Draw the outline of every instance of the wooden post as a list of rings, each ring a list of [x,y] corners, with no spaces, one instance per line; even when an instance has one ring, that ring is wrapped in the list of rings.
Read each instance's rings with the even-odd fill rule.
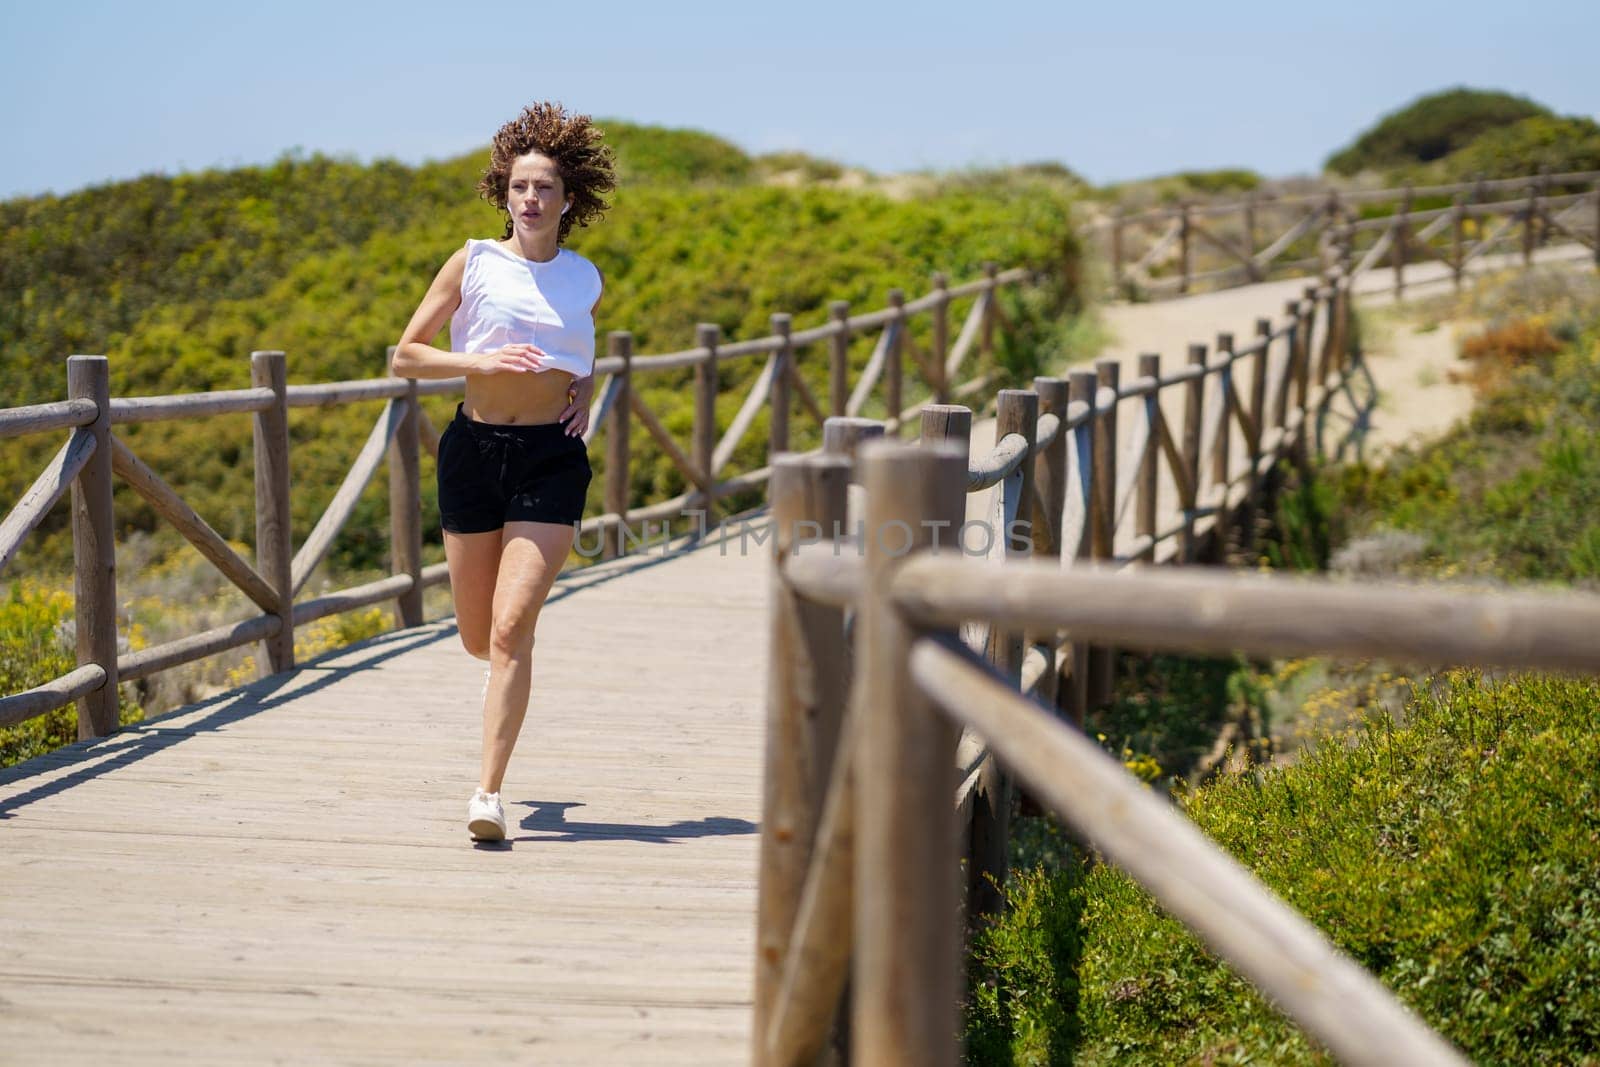
[[[768,456],[774,457],[789,449],[790,380],[787,371],[794,354],[791,342],[792,318],[789,313],[773,313],[769,319],[772,332],[781,339],[781,347],[775,352],[773,373],[769,386],[770,426]]]
[[[998,265],[992,261],[986,261],[982,267],[986,280],[983,298],[986,302],[980,326],[979,339],[979,365],[985,372],[993,367],[994,327],[996,319],[995,306],[998,296]]]
[[[287,422],[286,357],[282,351],[256,351],[251,354],[251,386],[274,390],[274,404],[253,414],[254,477],[256,501],[256,568],[277,595],[275,615],[281,620],[279,633],[262,641],[257,658],[260,678],[294,667],[292,600],[292,524],[290,504],[289,439]]]
[[[1140,464],[1136,493],[1136,535],[1152,538],[1151,547],[1141,554],[1146,561],[1153,561],[1157,519],[1157,496],[1159,472],[1158,464],[1161,447],[1159,436],[1159,390],[1145,396],[1145,414],[1148,425],[1146,448],[1139,460]],[[1146,353],[1139,356],[1139,377],[1160,379],[1160,354]]]
[[[1594,262],[1597,270],[1600,270],[1600,182],[1596,182],[1593,189],[1596,210],[1595,215],[1595,231]]]
[[[1339,283],[1333,286],[1333,295],[1329,298],[1330,316],[1334,364],[1342,375],[1352,364],[1349,341],[1350,335],[1350,319],[1352,312],[1350,288],[1347,284]]]
[[[1213,529],[1216,557],[1220,561],[1226,561],[1228,540],[1230,532],[1229,497],[1231,478],[1231,448],[1233,424],[1232,405],[1237,403],[1231,364],[1233,356],[1234,342],[1232,333],[1218,333],[1216,341],[1216,349],[1223,365],[1218,374],[1220,408],[1212,457],[1212,482],[1218,491]]]
[[[1122,205],[1113,205],[1111,217],[1111,240],[1112,284],[1113,292],[1120,294],[1124,288],[1123,270],[1124,266],[1124,222]]]
[[[766,1040],[819,824],[825,793],[837,752],[846,699],[844,622],[842,608],[812,603],[797,595],[782,576],[783,563],[801,544],[829,539],[844,526],[847,487],[852,465],[847,456],[800,456],[787,453],[773,456],[770,495],[774,532],[770,576],[768,693],[758,885],[758,934],[754,1005],[755,1063],[766,1063]]]
[[[112,482],[113,469],[108,358],[102,355],[70,355],[67,362],[67,398],[91,400],[99,406],[96,420],[85,426],[96,442],[92,456],[71,483],[71,521],[73,542],[76,649],[76,666],[99,665],[106,673],[104,686],[76,700],[78,736],[80,740],[108,735],[119,727],[117,612]]]
[[[853,988],[852,1060],[877,1067],[956,1067],[962,934],[957,923],[957,855],[953,798],[955,730],[910,677],[906,658],[917,633],[888,598],[888,586],[899,562],[932,544],[929,519],[959,526],[963,517],[967,458],[958,445],[927,440],[921,448],[885,440],[865,444],[860,452],[867,492],[865,576],[859,607],[856,662],[861,675],[853,703],[857,748],[857,852],[854,926],[857,938]]]
[[[972,411],[963,405],[927,404],[921,410],[920,438],[923,442],[950,441],[960,445],[966,457],[970,448]]]
[[[1452,272],[1454,288],[1459,291],[1463,282],[1465,259],[1465,207],[1463,194],[1457,193],[1454,198],[1452,210]]]
[[[1067,451],[1068,431],[1062,426],[1052,444],[1036,451],[1032,459],[1035,491],[1031,506],[1033,538],[1032,557],[1059,561],[1062,553],[1062,528],[1066,499]],[[1050,666],[1035,692],[1039,702],[1058,711],[1062,710],[1062,676],[1057,664],[1055,651],[1060,643],[1059,631],[1029,634],[1027,642],[1044,646],[1050,659]],[[1039,396],[1039,418],[1051,413],[1064,421],[1069,400],[1067,381],[1063,378],[1040,376],[1033,379],[1034,392]],[[1019,791],[1022,814],[1037,814],[1039,810],[1023,791]]]
[[[407,379],[407,393],[393,401],[401,407],[400,424],[390,444],[388,458],[391,540],[391,573],[411,576],[413,586],[396,597],[396,612],[400,627],[420,626],[423,621],[422,544],[419,452],[419,399],[416,379]]]
[[[824,420],[822,449],[824,453],[844,456],[853,458],[864,441],[884,437],[885,425],[880,421],[856,417],[834,416]]]
[[[621,366],[613,375],[615,393],[607,415],[605,510],[618,516],[618,523],[607,531],[604,540],[603,559],[613,559],[624,553],[626,542],[624,535],[630,498],[630,428],[632,335],[629,331],[613,330],[608,333],[608,354],[621,360]]]
[[[1267,427],[1266,386],[1270,368],[1272,323],[1267,318],[1257,318],[1255,334],[1260,343],[1260,348],[1255,357],[1251,385],[1250,413],[1257,437],[1252,454],[1252,471],[1264,454],[1264,440]]]
[[[931,311],[930,372],[934,378],[932,385],[936,402],[942,404],[949,403],[949,384],[946,379],[945,366],[948,349],[948,322],[949,300],[946,274],[937,271],[932,277],[932,284],[936,299]]]
[[[970,921],[999,914],[1004,908],[1003,888],[1008,868],[1010,818],[1014,794],[1013,776],[991,758],[981,770],[974,796],[969,850],[967,915]],[[1028,442],[1030,454],[1036,441],[1039,396],[1030,390],[1004,389],[998,393],[995,442],[1010,434],[1019,434]],[[1028,533],[1007,529],[996,532],[996,536],[1005,539],[1007,560],[1032,555],[1033,535],[1030,505],[1034,494],[1033,456],[1029,456],[1020,466],[1021,477],[1011,484],[1017,495],[1016,519],[1030,526]],[[1025,632],[996,626],[991,627],[986,656],[999,673],[1020,689]],[[1002,506],[1002,517],[1013,510]],[[1005,481],[997,490],[1004,493],[1007,487]]]
[[[1300,349],[1295,366],[1295,407],[1304,413],[1308,400],[1312,342],[1315,326],[1315,300],[1291,301],[1297,307],[1297,335]],[[1302,419],[1302,436],[1306,422]]]
[[[705,474],[710,482],[710,497],[705,501],[708,521],[715,511],[715,478],[711,470],[717,434],[716,427],[715,404],[718,388],[717,348],[720,337],[720,327],[711,323],[700,323],[697,328],[697,346],[707,349],[706,355],[695,364],[694,381],[695,411],[692,459],[697,469]]]
[[[1096,416],[1093,449],[1095,505],[1092,545],[1093,559],[1108,564],[1114,557],[1115,549],[1118,448],[1117,401],[1112,401],[1109,408]],[[1091,646],[1088,679],[1090,707],[1104,706],[1112,698],[1115,652],[1108,646],[1096,644]],[[1097,409],[1100,391],[1119,389],[1121,364],[1116,359],[1102,359],[1095,362]]]
[[[1185,383],[1185,413],[1182,442],[1182,452],[1185,469],[1195,496],[1194,505],[1201,506],[1205,498],[1200,479],[1201,471],[1202,421],[1206,379],[1204,374]],[[1199,554],[1199,547],[1195,532],[1195,517],[1192,510],[1185,518],[1181,560],[1187,563],[1195,562]],[[1193,367],[1205,367],[1207,360],[1207,346],[1193,343],[1188,346],[1188,366]]]
[[[1285,427],[1290,407],[1290,388],[1297,378],[1300,359],[1300,347],[1302,342],[1301,315],[1298,301],[1286,301],[1284,312],[1291,320],[1288,329],[1286,351],[1286,360],[1278,386],[1275,402],[1276,406],[1275,425],[1280,428]]]
[[[1531,266],[1535,245],[1539,198],[1537,182],[1529,182],[1528,200],[1523,213],[1524,222],[1522,240],[1524,267]]]
[[[1037,499],[1033,503],[1033,555],[1059,558],[1062,553],[1061,525],[1065,508],[1068,432],[1063,426],[1052,445],[1036,453],[1032,460],[1034,483],[1038,488]],[[1064,422],[1069,401],[1068,382],[1063,378],[1040,376],[1033,379],[1034,390],[1039,398],[1039,415],[1052,414]]]
[[[902,369],[904,354],[904,341],[908,324],[904,306],[904,291],[899,288],[891,288],[888,292],[888,303],[894,314],[894,320],[884,328],[895,327],[885,357],[883,384],[887,419],[897,419],[900,412],[904,410]],[[899,437],[902,430],[897,423],[892,429],[893,436]]]
[[[1391,252],[1394,274],[1394,297],[1397,302],[1402,298],[1404,286],[1404,269],[1406,264],[1408,245],[1408,217],[1412,201],[1412,186],[1408,183],[1405,187],[1400,208],[1395,217],[1393,228],[1393,244]]]
[[[1071,547],[1074,561],[1093,559],[1093,541],[1096,518],[1096,502],[1100,493],[1095,480],[1099,473],[1095,458],[1097,432],[1096,421],[1091,414],[1085,430],[1074,435],[1078,443],[1076,468],[1067,474],[1081,485],[1087,480],[1086,504],[1082,518],[1084,530],[1077,543]],[[1074,641],[1072,645],[1069,683],[1058,697],[1063,709],[1080,728],[1084,725],[1089,703],[1090,646],[1084,641]],[[1068,377],[1068,403],[1083,403],[1093,411],[1097,386],[1095,373],[1088,371],[1070,371]]]
[[[1180,205],[1180,252],[1181,274],[1180,293],[1188,293],[1191,282],[1191,262],[1192,238],[1191,205],[1186,201]]]
[[[848,371],[850,336],[848,301],[838,300],[830,302],[830,316],[838,326],[838,332],[833,336],[830,352],[830,415],[843,416],[846,412],[849,392]]]
[[[1246,196],[1242,203],[1246,258],[1251,279],[1256,281],[1257,270],[1253,263],[1257,240],[1257,193],[1252,189]]]
[[[1545,210],[1541,205],[1541,201],[1548,199],[1550,184],[1550,164],[1542,164],[1535,182],[1536,195],[1534,203],[1535,248],[1543,248],[1548,240],[1548,229],[1545,218]]]

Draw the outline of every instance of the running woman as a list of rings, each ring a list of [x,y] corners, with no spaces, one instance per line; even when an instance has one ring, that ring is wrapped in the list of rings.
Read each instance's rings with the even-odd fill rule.
[[[440,439],[437,469],[438,501],[459,637],[468,653],[486,661],[481,778],[468,806],[468,831],[475,840],[503,840],[507,827],[499,793],[528,705],[535,629],[542,605],[571,548],[592,476],[585,440],[593,395],[594,317],[604,282],[594,264],[561,245],[573,228],[601,218],[615,184],[614,157],[588,116],[568,114],[559,104],[538,103],[498,130],[478,193],[509,215],[501,240],[469,239],[442,266],[400,338],[391,363],[393,375],[420,379],[465,376],[465,397]],[[431,344],[449,319],[450,351]]]

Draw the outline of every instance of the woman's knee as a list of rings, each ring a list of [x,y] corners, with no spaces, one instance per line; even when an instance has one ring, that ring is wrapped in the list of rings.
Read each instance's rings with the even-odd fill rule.
[[[537,614],[526,616],[510,615],[496,618],[492,623],[489,639],[491,650],[503,656],[512,656],[526,653],[534,645]]]
[[[458,629],[458,634],[465,651],[475,658],[482,660],[489,660],[491,653],[491,643],[487,635],[471,634],[464,630]]]

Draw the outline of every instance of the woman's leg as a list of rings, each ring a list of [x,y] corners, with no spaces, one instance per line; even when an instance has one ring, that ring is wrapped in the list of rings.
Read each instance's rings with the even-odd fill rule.
[[[461,534],[444,531],[443,535],[454,609],[458,626],[458,635],[468,654],[483,660],[489,660],[493,599],[501,561],[503,528],[479,533]]]
[[[505,523],[498,575],[493,590],[492,621],[490,627],[490,678],[484,710],[484,736],[481,789],[498,793],[527,709],[531,686],[531,658],[538,615],[551,587],[566,561],[576,530],[569,524],[516,521]]]

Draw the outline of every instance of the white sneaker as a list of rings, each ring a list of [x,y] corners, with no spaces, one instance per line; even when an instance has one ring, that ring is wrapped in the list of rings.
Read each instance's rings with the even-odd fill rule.
[[[491,667],[486,665],[483,677],[483,685],[480,694],[480,703],[485,702],[487,697],[487,691],[490,679]]]
[[[503,840],[506,832],[506,822],[501,802],[498,793],[486,793],[479,787],[469,802],[468,809],[468,830],[474,840],[495,841]]]

